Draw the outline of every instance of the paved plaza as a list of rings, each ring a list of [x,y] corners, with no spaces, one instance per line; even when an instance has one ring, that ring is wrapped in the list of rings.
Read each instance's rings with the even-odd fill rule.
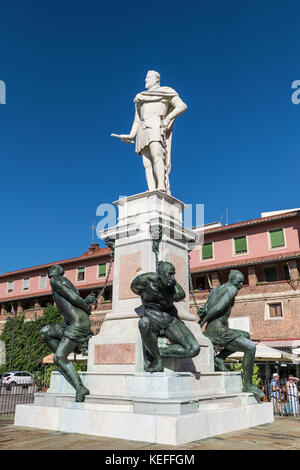
[[[178,447],[125,440],[57,432],[30,428],[22,428],[14,426],[12,418],[0,417],[0,450],[130,450],[176,450],[176,449],[196,451],[197,450],[300,450],[300,418],[286,417],[276,417],[274,423],[264,425],[249,429],[226,434],[203,440],[192,442]]]

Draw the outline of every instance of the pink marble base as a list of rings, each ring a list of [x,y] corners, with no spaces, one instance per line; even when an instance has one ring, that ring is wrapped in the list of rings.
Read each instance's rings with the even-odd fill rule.
[[[141,270],[141,252],[132,253],[127,255],[123,255],[120,257],[119,286],[119,300],[134,298],[138,296],[131,291],[130,286],[133,279],[138,275]]]
[[[187,285],[186,278],[186,268],[187,270],[186,262],[184,258],[171,253],[170,256],[170,262],[174,265],[176,272],[175,277],[176,281],[180,284],[185,291],[186,292],[188,292],[189,286]]]
[[[123,343],[121,344],[103,344],[95,346],[95,354],[94,363],[95,365],[108,364],[135,364],[136,360],[136,347],[135,343]]]

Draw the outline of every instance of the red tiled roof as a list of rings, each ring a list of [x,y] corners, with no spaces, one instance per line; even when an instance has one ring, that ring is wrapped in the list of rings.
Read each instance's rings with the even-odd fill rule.
[[[245,266],[256,264],[260,264],[265,263],[272,261],[277,261],[289,259],[300,258],[300,251],[296,252],[267,256],[255,258],[251,258],[243,259],[235,261],[231,261],[224,263],[219,263],[200,266],[195,267],[191,268],[191,272],[204,272],[211,271],[220,270],[232,267]]]
[[[300,211],[292,211],[294,212],[289,212],[270,216],[253,219],[232,224],[213,228],[205,230],[204,229],[204,234],[208,234],[238,229],[240,228],[263,223],[279,220],[292,217],[298,216],[300,215]]]
[[[67,264],[71,263],[84,259],[91,259],[108,255],[111,253],[111,249],[107,247],[103,247],[105,248],[98,248],[96,249],[92,252],[86,252],[82,255],[78,257],[53,262],[22,269],[10,272],[5,273],[0,275],[0,278],[10,277],[13,275],[26,272],[39,270],[45,268],[47,268],[53,265],[58,264],[64,265]]]

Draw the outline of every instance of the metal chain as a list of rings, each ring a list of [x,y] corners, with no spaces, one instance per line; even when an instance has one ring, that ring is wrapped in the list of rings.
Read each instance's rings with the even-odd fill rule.
[[[190,265],[190,256],[188,253],[188,267],[189,277],[190,291],[192,295],[193,302],[196,309],[198,315],[200,319],[199,323],[200,327],[202,327],[204,323],[203,324],[203,320],[206,314],[206,311],[204,307],[200,307],[197,303],[195,295],[193,289],[192,279]],[[191,251],[190,249],[189,252]]]
[[[190,291],[192,295],[192,300],[193,298],[194,305],[196,308],[197,312],[199,312],[200,307],[198,306],[194,292],[193,287],[191,272],[190,265],[190,256],[189,252],[192,250],[189,250],[188,254],[188,265],[189,281]]]
[[[158,269],[158,264],[159,246],[161,241],[162,235],[162,227],[160,226],[151,226],[150,229],[151,235],[153,235],[152,250],[154,252],[156,260],[156,272]],[[190,265],[190,257],[189,252],[192,250],[189,250],[188,255],[188,264],[189,284],[190,290],[194,304],[198,313],[201,311],[201,307],[198,306],[195,295],[193,291],[193,287],[192,280]]]
[[[151,226],[150,228],[150,232],[153,239],[152,246],[152,251],[153,251],[155,255],[156,267],[156,273],[158,270],[158,261],[159,251],[159,247],[162,237],[162,228],[159,224],[159,226]]]
[[[112,250],[110,254],[110,260],[109,267],[105,280],[105,282],[95,302],[95,304],[98,300],[98,299],[102,297],[105,290],[107,286],[112,266],[112,265],[114,258],[114,250],[115,240],[107,238],[105,241],[106,245]]]
[[[293,290],[297,290],[298,286],[298,280],[292,279],[288,280],[287,279],[287,283],[291,286]]]

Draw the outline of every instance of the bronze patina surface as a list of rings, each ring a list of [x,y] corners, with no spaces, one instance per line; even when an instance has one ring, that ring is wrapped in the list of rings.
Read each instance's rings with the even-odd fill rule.
[[[174,302],[179,302],[185,298],[185,292],[175,279],[175,268],[170,262],[159,261],[157,272],[151,272],[139,275],[132,281],[131,286],[132,291],[140,296],[144,307],[144,314],[139,321],[139,327],[144,347],[146,349],[144,369],[148,372],[163,372],[163,358],[175,358],[179,359],[195,357],[200,352],[200,347],[196,339],[192,333],[179,318]],[[158,346],[158,337],[167,337],[172,344],[165,347]]]
[[[200,328],[206,323],[206,326],[204,334],[211,340],[214,346],[223,348],[215,357],[215,366],[218,371],[228,371],[224,360],[231,354],[238,351],[244,353],[242,364],[243,371],[242,375],[243,385],[243,392],[248,392],[252,393],[257,397],[264,397],[263,392],[252,383],[252,377],[256,347],[255,343],[250,340],[250,336],[248,332],[241,330],[228,328],[228,320],[237,294],[243,285],[244,277],[240,271],[236,270],[231,270],[229,275],[228,282],[213,289],[204,307],[197,310],[200,317]]]
[[[86,353],[89,339],[93,335],[89,316],[91,312],[91,303],[95,302],[95,295],[91,294],[85,299],[81,298],[77,289],[64,275],[64,269],[59,265],[55,265],[49,268],[48,274],[52,291],[53,298],[60,312],[63,316],[65,322],[58,324],[53,324],[43,327],[40,333],[43,340],[54,354],[54,362],[65,379],[75,388],[76,394],[75,401],[79,402],[83,402],[89,391],[82,383],[74,364],[68,360],[68,355],[73,352],[80,353]]]

